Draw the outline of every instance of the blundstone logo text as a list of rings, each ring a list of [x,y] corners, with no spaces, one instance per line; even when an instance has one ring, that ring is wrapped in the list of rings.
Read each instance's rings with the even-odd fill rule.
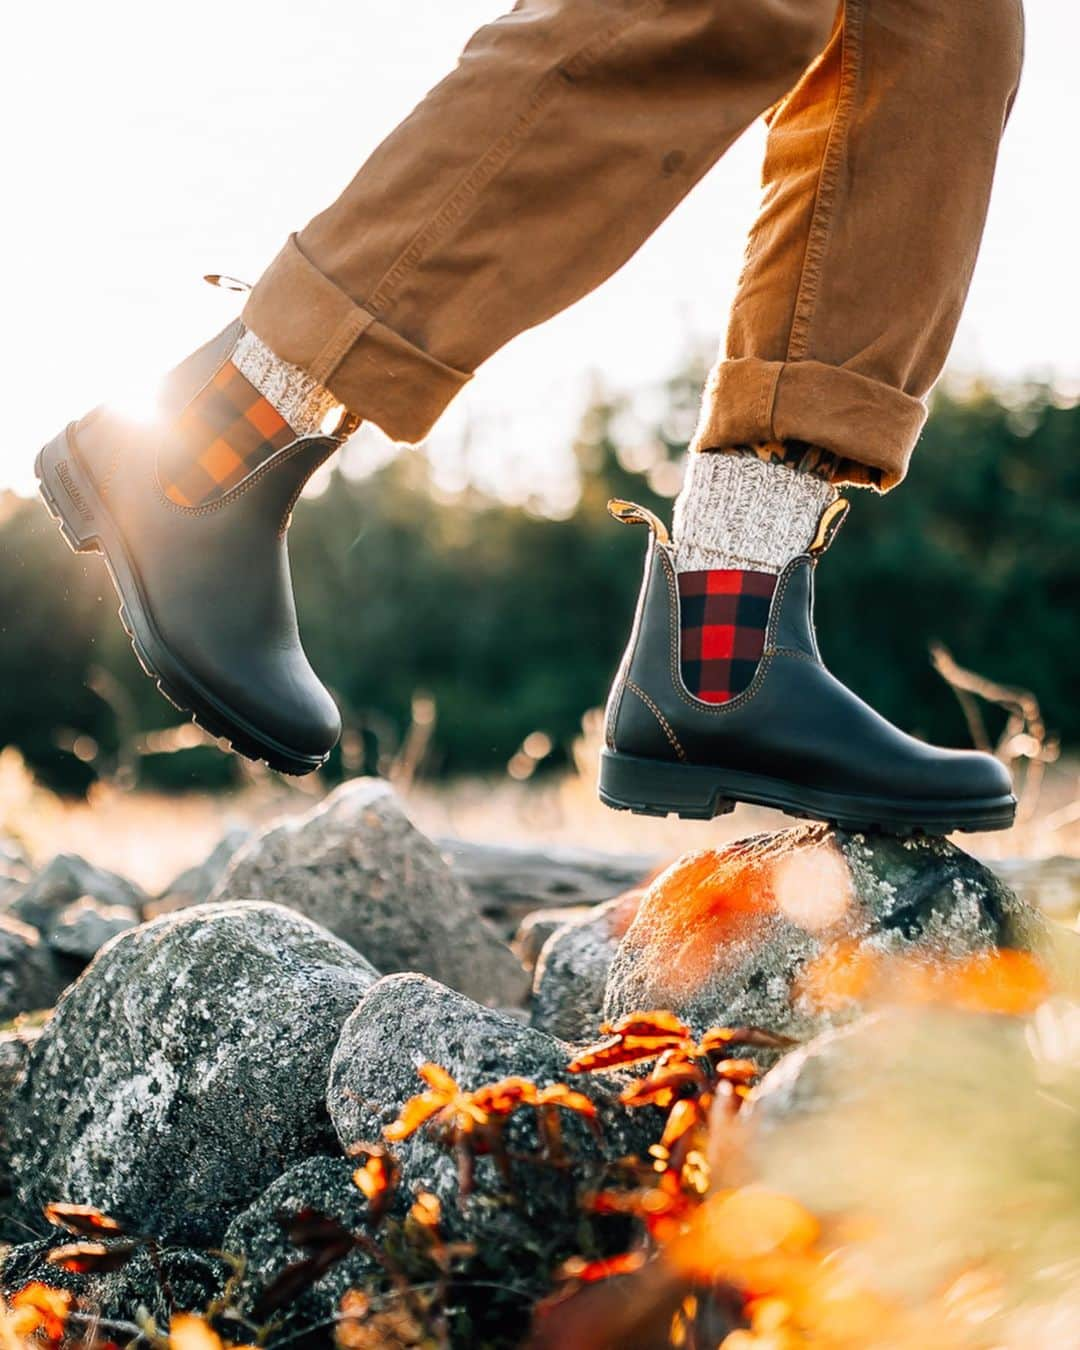
[[[56,468],[57,476],[81,517],[86,521],[93,521],[93,513],[75,483],[69,470],[67,460],[58,461]]]

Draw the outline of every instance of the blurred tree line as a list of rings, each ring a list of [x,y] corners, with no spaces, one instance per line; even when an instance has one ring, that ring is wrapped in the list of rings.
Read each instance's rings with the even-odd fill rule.
[[[651,422],[627,416],[628,400],[596,401],[584,418],[574,454],[581,495],[571,513],[549,520],[534,507],[509,507],[469,489],[451,499],[434,490],[426,456],[410,451],[359,481],[337,472],[323,495],[299,504],[290,538],[298,602],[308,654],[343,706],[348,735],[329,772],[353,771],[396,749],[409,724],[414,694],[430,695],[438,716],[425,771],[443,774],[502,771],[529,732],[550,735],[557,763],[579,731],[582,712],[602,703],[627,635],[641,573],[644,532],[616,525],[604,511],[610,496],[630,497],[668,518],[700,386],[700,370],[672,379]],[[974,386],[938,396],[907,482],[884,500],[856,491],[850,519],[819,574],[819,624],[824,657],[839,676],[901,727],[944,743],[967,744],[966,727],[952,693],[929,666],[928,643],[943,640],[961,664],[995,680],[1032,689],[1067,750],[1080,736],[1077,682],[1080,629],[1080,410],[1041,385],[1018,392]],[[235,761],[166,730],[179,719],[141,674],[115,616],[116,602],[99,559],[72,557],[38,503],[0,496],[0,744],[15,744],[43,782],[80,792],[99,774],[127,773],[165,786],[212,786],[236,781]]]

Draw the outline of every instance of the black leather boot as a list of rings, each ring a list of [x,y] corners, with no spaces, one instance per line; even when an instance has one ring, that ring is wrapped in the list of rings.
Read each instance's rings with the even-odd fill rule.
[[[609,504],[615,518],[650,525],[651,541],[633,630],[608,702],[598,793],[607,805],[644,814],[706,819],[732,810],[737,802],[754,803],[855,831],[877,830],[897,835],[1002,829],[1012,825],[1016,806],[1007,769],[991,755],[932,747],[896,729],[844,686],[823,666],[813,628],[813,578],[818,559],[828,546],[848,507],[841,498],[826,510],[812,548],[788,564],[777,578],[761,661],[750,686],[725,704],[706,703],[688,693],[681,676],[679,595],[673,553],[665,527],[652,513],[624,501]]]
[[[150,426],[127,421],[104,408],[96,409],[45,446],[35,462],[42,496],[72,550],[102,552],[121,602],[119,613],[141,664],[167,697],[213,735],[229,741],[238,752],[288,774],[306,774],[324,762],[340,733],[339,711],[309,664],[299,637],[285,537],[292,509],[309,475],[334,451],[355,420],[334,435],[294,439],[212,504],[186,509],[164,495],[158,470],[162,456],[175,449],[175,424],[183,410],[229,358],[243,329],[237,321],[178,366],[164,382],[159,415]]]

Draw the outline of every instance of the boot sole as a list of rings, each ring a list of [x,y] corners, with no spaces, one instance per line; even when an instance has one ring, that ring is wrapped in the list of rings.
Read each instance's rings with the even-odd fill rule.
[[[214,738],[226,742],[235,752],[285,774],[300,776],[314,772],[326,762],[327,756],[316,757],[295,752],[257,731],[242,717],[225,706],[174,656],[157,628],[145,600],[134,564],[128,555],[119,530],[72,449],[65,430],[38,453],[34,466],[41,498],[69,547],[76,553],[101,553],[120,603],[119,616],[140,665],[166,699]]]
[[[1017,803],[1013,795],[979,800],[925,802],[905,800],[885,800],[825,792],[758,775],[699,766],[651,760],[604,750],[601,755],[598,791],[601,801],[614,809],[661,817],[673,814],[685,819],[708,819],[731,812],[739,802],[773,808],[799,818],[823,821],[845,831],[903,836],[1001,830],[1013,825]]]

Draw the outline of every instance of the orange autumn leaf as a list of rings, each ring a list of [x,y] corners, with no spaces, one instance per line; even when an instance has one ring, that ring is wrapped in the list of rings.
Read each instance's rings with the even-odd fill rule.
[[[171,1317],[168,1340],[169,1350],[223,1350],[223,1341],[202,1316],[191,1313],[177,1313]]]
[[[397,1142],[407,1139],[432,1117],[447,1105],[447,1098],[440,1092],[431,1091],[416,1095],[404,1103],[397,1118],[383,1129],[383,1137],[392,1142]]]
[[[907,995],[912,1001],[941,1002],[965,1011],[1021,1016],[1032,1013],[1051,993],[1051,984],[1045,968],[1032,953],[1010,949],[1002,949],[992,953],[982,953],[957,959],[938,968],[914,968],[909,975]]]
[[[65,1228],[70,1232],[79,1236],[96,1237],[103,1234],[120,1235],[123,1231],[119,1223],[93,1206],[87,1205],[52,1202],[43,1207],[44,1218],[52,1225]]]
[[[369,1328],[364,1325],[371,1311],[371,1299],[360,1290],[350,1289],[342,1295],[339,1305],[339,1315],[335,1333],[335,1344],[343,1350],[363,1350],[371,1345]]]
[[[712,1165],[706,1153],[698,1148],[691,1148],[686,1151],[686,1155],[680,1170],[680,1179],[685,1189],[700,1196],[707,1194],[711,1188],[712,1176]]]
[[[20,1288],[11,1299],[10,1306],[15,1315],[12,1320],[12,1328],[17,1335],[30,1336],[40,1331],[48,1341],[58,1341],[62,1339],[73,1299],[69,1292],[51,1287],[39,1281],[32,1281]]]
[[[407,1321],[403,1321],[401,1313],[396,1310],[380,1313],[376,1312],[369,1297],[360,1290],[347,1290],[340,1300],[338,1321],[335,1330],[335,1344],[343,1350],[398,1350],[400,1346],[416,1344],[412,1334],[418,1330],[414,1321],[405,1314]],[[408,1334],[401,1340],[396,1334],[397,1330]]]
[[[802,1254],[812,1247],[821,1232],[817,1219],[790,1196],[758,1186],[750,1186],[710,1196],[694,1213],[687,1232],[670,1244],[667,1254],[670,1261],[687,1277],[711,1281],[735,1274],[747,1261],[776,1254]]]
[[[623,1214],[636,1212],[637,1206],[633,1199],[635,1192],[612,1191],[600,1191],[584,1196],[582,1202],[583,1207],[596,1214]]]
[[[738,1027],[713,1027],[704,1034],[697,1047],[699,1053],[706,1055],[722,1052],[731,1044],[736,1044],[769,1049],[782,1049],[794,1046],[797,1042],[794,1038],[756,1027],[740,1026]]]
[[[403,1303],[377,1312],[367,1297],[359,1290],[350,1290],[343,1295],[339,1307],[339,1314],[334,1333],[334,1344],[342,1350],[406,1350],[431,1344],[409,1307]]]
[[[737,1329],[729,1334],[720,1345],[720,1350],[801,1350],[806,1341],[797,1333],[784,1328],[774,1331],[760,1332],[756,1330]]]
[[[353,1173],[353,1182],[357,1187],[369,1200],[375,1198],[387,1189],[385,1171],[381,1166],[374,1164],[374,1160],[370,1160]]]
[[[684,1188],[682,1177],[674,1170],[667,1170],[658,1177],[655,1185],[622,1191],[608,1189],[584,1197],[583,1206],[593,1213],[630,1215],[640,1220],[653,1240],[663,1243],[671,1239],[681,1230],[700,1202],[700,1196]]]
[[[818,956],[805,964],[796,981],[795,994],[824,1012],[839,1011],[851,1003],[865,1000],[880,985],[883,960],[881,954],[849,941],[838,941],[825,948]]]
[[[398,1141],[408,1138],[427,1121],[448,1106],[458,1101],[463,1095],[456,1081],[440,1066],[431,1062],[426,1062],[417,1069],[418,1074],[429,1086],[429,1090],[416,1095],[405,1102],[396,1120],[384,1128],[383,1135],[387,1140]]]
[[[687,1039],[690,1035],[689,1027],[673,1013],[668,1010],[661,1009],[644,1012],[636,1011],[625,1015],[612,1023],[605,1023],[600,1027],[602,1034],[634,1036],[665,1036],[675,1039]]]
[[[390,1142],[405,1140],[428,1122],[433,1131],[465,1152],[458,1156],[467,1159],[469,1153],[498,1152],[502,1148],[500,1133],[503,1123],[521,1107],[530,1106],[541,1112],[541,1131],[548,1157],[554,1157],[558,1150],[558,1126],[553,1115],[558,1108],[568,1110],[587,1118],[595,1128],[597,1116],[595,1107],[588,1097],[560,1083],[541,1089],[529,1079],[511,1076],[483,1085],[469,1092],[463,1090],[447,1072],[435,1064],[422,1065],[419,1072],[429,1089],[404,1103],[397,1118],[383,1129],[383,1137]]]
[[[683,1099],[676,1102],[669,1115],[660,1143],[663,1148],[670,1149],[698,1124],[702,1123],[701,1107],[697,1101],[690,1099]]]
[[[588,1047],[575,1056],[567,1068],[570,1073],[590,1072],[634,1063],[644,1059],[654,1058],[671,1046],[671,1039],[666,1037],[632,1037],[614,1036]]]
[[[795,1043],[791,1038],[753,1027],[711,1028],[698,1043],[694,1041],[686,1024],[669,1012],[659,1010],[645,1013],[630,1013],[613,1023],[605,1023],[600,1028],[603,1039],[580,1052],[570,1065],[569,1071],[576,1073],[627,1065],[651,1058],[665,1059],[672,1056],[685,1060],[708,1057],[725,1051],[728,1045],[737,1043],[768,1048],[785,1048]]]
[[[339,1305],[339,1310],[343,1317],[358,1318],[366,1317],[371,1309],[371,1298],[361,1290],[349,1289],[342,1295]]]
[[[901,1004],[933,1004],[986,1014],[1025,1015],[1034,1011],[1051,992],[1051,982],[1041,962],[1029,952],[1008,949],[980,952],[957,957],[918,955],[887,955],[847,941],[831,945],[802,969],[797,985],[798,995],[823,1011],[837,1011],[854,1002],[883,1001]]]
[[[373,1216],[378,1217],[385,1208],[397,1179],[397,1168],[394,1160],[380,1145],[363,1145],[354,1152],[366,1155],[365,1160],[352,1175],[353,1182],[369,1202]]]
[[[457,1095],[460,1090],[456,1082],[448,1072],[436,1063],[428,1061],[420,1065],[417,1071],[419,1075],[429,1086],[435,1092],[451,1097]]]
[[[511,1113],[520,1105],[533,1102],[538,1094],[535,1084],[523,1078],[511,1076],[481,1087],[468,1095],[473,1104],[486,1115],[506,1115]]]
[[[943,1324],[940,1306],[933,1304],[922,1310],[907,1309],[863,1284],[843,1261],[833,1259],[835,1253],[812,1246],[803,1253],[778,1251],[746,1261],[733,1275],[748,1294],[745,1311],[757,1340],[751,1344],[762,1347],[819,1345],[853,1350],[879,1345],[883,1329],[888,1328],[888,1344],[896,1350],[958,1350],[971,1344],[968,1339],[958,1340]],[[743,1343],[730,1339],[722,1344],[729,1350]]]
[[[714,1072],[717,1078],[736,1086],[749,1086],[758,1078],[760,1072],[755,1062],[747,1059],[727,1059],[721,1061],[714,1066]]]
[[[620,1095],[620,1101],[627,1106],[655,1105],[666,1109],[679,1095],[685,1095],[692,1090],[702,1091],[708,1087],[708,1081],[700,1068],[688,1061],[678,1061],[656,1069],[645,1078],[631,1083]]]
[[[556,1083],[536,1092],[535,1103],[538,1107],[553,1106],[568,1110],[591,1120],[596,1118],[598,1113],[595,1103],[583,1093],[571,1089],[564,1084]]]
[[[82,1274],[93,1273],[104,1274],[123,1268],[140,1245],[135,1241],[114,1242],[110,1245],[100,1242],[84,1240],[59,1246],[49,1251],[45,1258],[47,1263],[69,1272]]]
[[[427,1229],[433,1229],[441,1222],[442,1212],[441,1203],[436,1195],[425,1191],[418,1194],[415,1201],[410,1210],[410,1217],[416,1222]]]
[[[751,1299],[748,1303],[745,1311],[750,1320],[752,1332],[766,1334],[779,1332],[790,1321],[792,1313],[791,1305],[781,1297],[767,1296]]]
[[[564,1262],[558,1273],[563,1279],[571,1279],[586,1283],[591,1283],[620,1275],[627,1275],[640,1270],[647,1260],[646,1253],[642,1251],[632,1251],[613,1257],[587,1261],[580,1257],[573,1257]]]
[[[689,1027],[668,1010],[655,1010],[650,1012],[636,1012],[628,1014],[612,1023],[603,1023],[600,1029],[602,1040],[582,1051],[570,1064],[569,1071],[574,1073],[616,1066],[654,1057],[673,1047],[690,1043]]]

